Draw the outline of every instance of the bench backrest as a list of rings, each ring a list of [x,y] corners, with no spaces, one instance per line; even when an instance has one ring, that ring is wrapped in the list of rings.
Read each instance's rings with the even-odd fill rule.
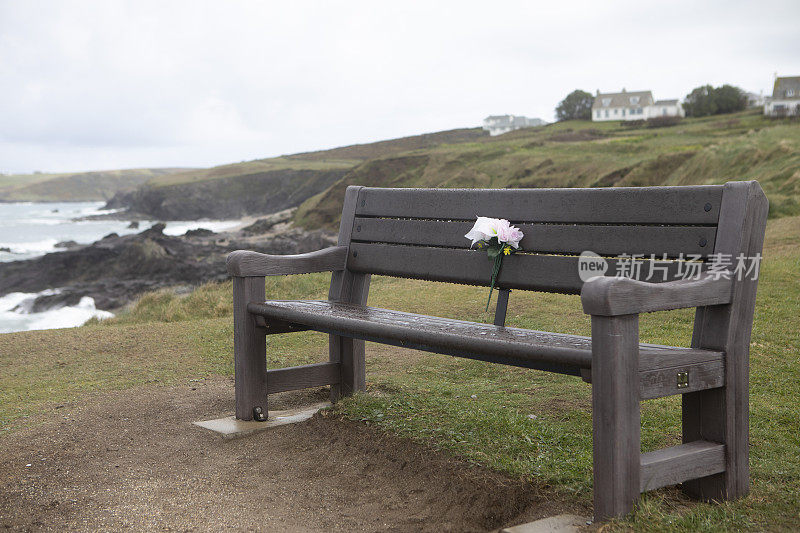
[[[470,243],[465,237],[478,215],[507,219],[524,231],[521,252],[504,260],[499,280],[499,287],[555,292],[578,293],[582,285],[578,268],[579,254],[588,250],[607,257],[609,270],[605,275],[614,275],[622,254],[675,258],[697,256],[703,261],[719,250],[717,245],[724,232],[742,231],[733,224],[726,228],[718,226],[727,196],[722,185],[704,186],[572,189],[405,189],[348,187],[340,232],[340,244],[350,244],[347,269],[353,273],[375,274],[477,285],[489,285],[490,264],[483,250],[469,249]],[[660,269],[649,281],[661,281],[678,279],[679,261],[659,261]],[[647,279],[652,263],[645,259],[636,278]]]

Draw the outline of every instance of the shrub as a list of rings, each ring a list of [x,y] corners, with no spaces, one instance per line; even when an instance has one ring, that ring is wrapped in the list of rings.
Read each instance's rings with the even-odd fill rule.
[[[649,128],[657,128],[675,126],[681,122],[681,116],[658,116],[650,118],[646,122],[646,126]]]

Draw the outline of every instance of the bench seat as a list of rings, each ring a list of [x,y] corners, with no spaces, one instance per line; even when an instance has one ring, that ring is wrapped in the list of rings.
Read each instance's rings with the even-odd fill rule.
[[[268,333],[271,326],[281,333],[292,329],[292,325],[300,325],[295,330],[310,329],[343,336],[427,351],[516,366],[585,376],[592,363],[592,342],[590,337],[546,332],[436,317],[354,304],[327,301],[291,300],[270,300],[262,303],[251,303],[246,307],[250,313],[264,318]],[[722,365],[723,353],[718,351],[640,343],[640,372],[648,372],[668,367],[715,363]]]

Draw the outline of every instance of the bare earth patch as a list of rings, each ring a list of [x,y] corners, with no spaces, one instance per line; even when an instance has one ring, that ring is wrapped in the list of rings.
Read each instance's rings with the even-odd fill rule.
[[[215,378],[176,387],[147,387],[99,394],[50,412],[49,417],[0,439],[0,528],[19,530],[216,530],[225,529],[283,531],[485,531],[566,512],[589,514],[553,491],[472,466],[404,439],[395,438],[364,425],[319,414],[307,422],[281,427],[239,439],[225,440],[190,423],[232,413],[233,388],[231,379]],[[325,391],[319,390],[275,395],[270,407],[278,410],[325,400]]]

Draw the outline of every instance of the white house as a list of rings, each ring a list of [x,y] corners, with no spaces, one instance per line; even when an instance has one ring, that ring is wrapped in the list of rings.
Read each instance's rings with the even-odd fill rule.
[[[747,107],[750,108],[762,107],[765,102],[765,98],[762,93],[746,92],[745,95],[747,98]]]
[[[603,93],[597,92],[592,108],[592,121],[619,121],[642,120],[662,116],[685,116],[681,103],[677,100],[663,100],[655,101],[651,91],[628,91],[624,89],[619,93]]]
[[[489,131],[491,136],[495,136],[515,130],[528,127],[534,127],[546,125],[546,122],[538,118],[528,118],[523,116],[507,115],[488,116],[483,121],[483,129]]]
[[[764,114],[768,116],[777,117],[794,115],[795,116],[800,116],[800,76],[792,77],[776,77],[774,84],[772,97],[765,98],[764,109]]]

